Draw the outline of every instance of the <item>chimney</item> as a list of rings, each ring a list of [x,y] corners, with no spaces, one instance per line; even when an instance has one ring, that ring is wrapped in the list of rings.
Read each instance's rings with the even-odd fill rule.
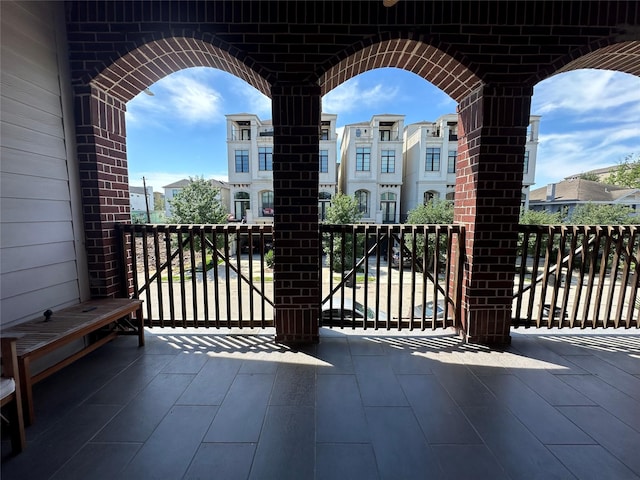
[[[556,184],[552,183],[547,185],[546,197],[546,201],[548,202],[553,201],[555,200],[555,196]]]

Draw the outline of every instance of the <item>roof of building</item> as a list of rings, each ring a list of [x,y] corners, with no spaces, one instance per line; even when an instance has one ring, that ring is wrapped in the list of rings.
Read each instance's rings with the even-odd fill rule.
[[[129,186],[129,192],[131,193],[144,195],[145,194],[145,190],[144,187],[140,186]],[[149,187],[148,187],[146,188],[151,188]]]
[[[189,185],[193,181],[190,179],[183,179],[165,186],[162,188],[183,188]],[[210,179],[209,181],[212,186],[219,188],[227,188],[227,183],[223,181],[215,179]]]
[[[594,174],[600,176],[610,173],[614,172],[619,166],[617,165],[613,165],[615,166],[610,166],[596,169],[571,175],[565,178],[565,180],[573,179],[574,178],[578,178],[582,175],[587,174]]]
[[[619,199],[638,192],[638,189],[633,189],[577,178],[575,179],[565,180],[555,184],[555,191],[553,201],[558,202],[585,202],[589,201],[604,202],[614,202]],[[531,191],[529,199],[531,203],[540,202],[546,202],[548,189],[552,184]]]

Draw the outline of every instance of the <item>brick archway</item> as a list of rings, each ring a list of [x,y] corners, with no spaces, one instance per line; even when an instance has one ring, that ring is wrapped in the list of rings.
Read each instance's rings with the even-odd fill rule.
[[[84,85],[76,85],[75,90],[77,141],[91,294],[96,297],[131,294],[132,286],[119,269],[119,256],[113,223],[128,223],[130,219],[128,168],[126,152],[126,130],[125,119],[126,103],[157,80],[182,69],[199,66],[208,66],[228,72],[246,81],[260,91],[270,96],[270,85],[266,79],[230,52],[210,43],[192,37],[173,37],[154,40],[124,54],[93,77]]]
[[[578,50],[567,56],[562,58],[536,76],[534,83],[535,84],[555,74],[581,69],[600,69],[616,71],[631,74],[640,77],[640,39],[617,42],[617,38],[611,37],[606,40],[600,40]]]
[[[481,80],[466,66],[440,48],[412,39],[399,38],[397,39],[385,40],[366,46],[344,58],[328,68],[320,77],[321,90],[323,95],[357,75],[373,69],[387,67],[396,67],[414,73],[428,81],[446,93],[457,102],[464,98],[481,84]]]
[[[105,94],[113,96],[124,102],[129,101],[144,89],[167,75],[186,68],[207,66],[230,73],[247,82],[265,95],[270,96],[270,86],[266,79],[230,53],[219,47],[199,39],[187,37],[172,37],[152,41],[141,46],[119,58],[91,80],[91,84],[102,90]]]

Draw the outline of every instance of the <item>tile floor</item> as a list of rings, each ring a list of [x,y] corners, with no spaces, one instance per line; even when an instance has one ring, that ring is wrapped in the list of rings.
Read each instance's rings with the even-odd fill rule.
[[[636,332],[621,334],[558,334],[548,331],[514,332],[512,344],[505,352],[463,344],[454,336],[403,336],[323,330],[322,343],[297,351],[275,345],[270,332],[260,331],[234,335],[205,331],[196,335],[180,330],[154,329],[147,334],[147,347],[137,348],[134,337],[121,337],[35,386],[36,423],[27,429],[28,449],[16,457],[7,456],[8,443],[3,439],[2,479],[225,479],[456,479],[577,479],[640,479],[640,335]]]

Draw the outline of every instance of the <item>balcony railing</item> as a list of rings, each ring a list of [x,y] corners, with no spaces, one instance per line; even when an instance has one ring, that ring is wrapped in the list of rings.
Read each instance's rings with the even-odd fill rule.
[[[274,325],[273,276],[268,256],[273,244],[271,225],[229,224],[225,225],[118,225],[121,248],[123,294],[145,299],[146,322],[149,326],[194,327],[270,327]],[[458,249],[463,244],[461,227],[453,225],[321,225],[319,263],[322,296],[318,299],[320,324],[327,327],[389,329],[441,329],[460,326],[460,282],[463,257]],[[557,226],[519,226],[520,240],[515,272],[513,303],[513,325],[529,327],[638,327],[640,312],[639,279],[640,231],[637,227]]]
[[[455,246],[459,245],[460,227],[449,225],[321,225],[323,251],[321,266],[322,271],[321,326],[356,327],[380,329],[435,329],[459,326],[458,310],[459,300],[458,278],[460,274],[461,256]]]
[[[634,226],[532,226],[520,225],[520,253],[516,268],[516,276],[514,290],[514,325],[529,327],[639,327],[640,301],[638,294],[640,270],[638,265],[640,257],[640,229]]]

